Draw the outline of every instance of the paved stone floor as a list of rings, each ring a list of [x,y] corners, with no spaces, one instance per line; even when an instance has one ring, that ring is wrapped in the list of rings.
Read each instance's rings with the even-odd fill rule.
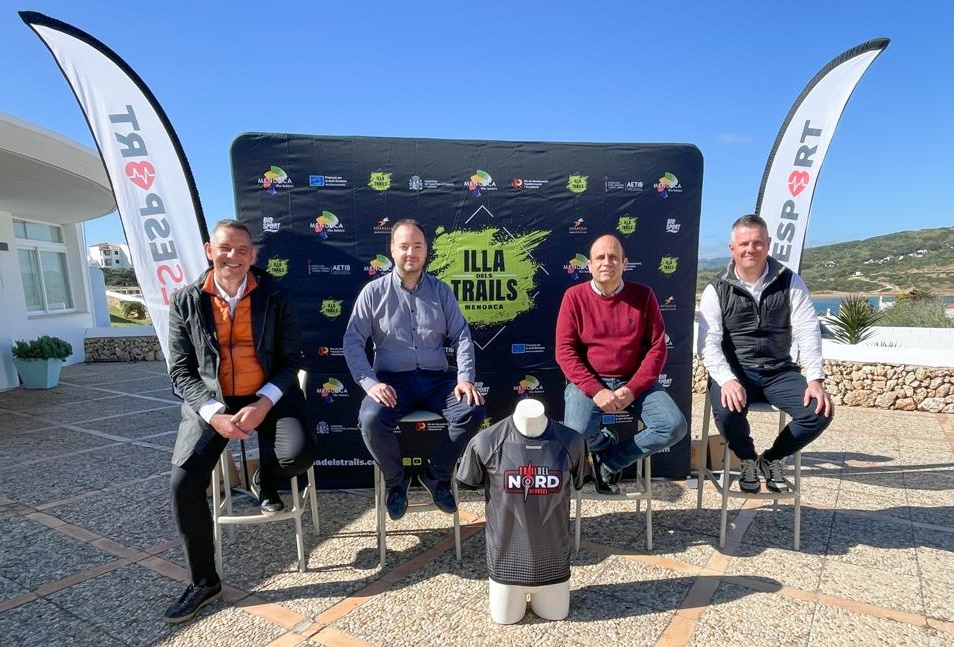
[[[488,620],[481,496],[472,493],[461,505],[465,525],[462,563],[455,561],[449,517],[436,513],[413,514],[390,526],[388,566],[378,567],[371,494],[366,491],[320,492],[320,536],[306,523],[307,573],[297,572],[292,525],[285,523],[238,527],[226,534],[224,576],[228,593],[193,622],[170,628],[158,616],[184,586],[183,560],[170,516],[167,489],[170,455],[179,416],[161,363],[75,365],[64,370],[60,386],[50,391],[13,390],[0,393],[0,645],[223,645],[266,646],[433,645],[470,647],[538,644],[585,645],[811,645],[953,645],[954,637],[954,428],[949,416],[841,408],[831,429],[804,452],[804,496],[801,551],[792,550],[792,506],[735,501],[726,549],[718,550],[718,498],[708,486],[702,511],[695,510],[695,492],[682,483],[658,482],[654,487],[654,550],[646,552],[643,518],[627,502],[584,502],[583,547],[573,563],[570,616],[563,622],[542,621],[530,612],[518,625],[500,627]],[[760,446],[772,435],[773,419],[755,420]],[[697,395],[693,429],[698,431],[702,405]]]

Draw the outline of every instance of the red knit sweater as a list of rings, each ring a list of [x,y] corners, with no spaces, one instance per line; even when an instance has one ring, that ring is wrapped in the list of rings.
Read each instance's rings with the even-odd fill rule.
[[[623,290],[614,296],[605,297],[596,293],[588,282],[571,287],[564,294],[556,325],[556,360],[568,380],[577,386],[591,399],[605,387],[597,376],[615,377],[627,380],[627,385],[634,395],[638,396],[656,383],[667,358],[664,324],[657,300],[652,290],[647,285],[626,281]]]

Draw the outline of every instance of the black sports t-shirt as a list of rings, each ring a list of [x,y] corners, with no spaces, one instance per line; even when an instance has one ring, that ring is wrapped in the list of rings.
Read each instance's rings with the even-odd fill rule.
[[[570,520],[571,484],[578,489],[582,486],[586,452],[584,437],[567,427],[550,419],[544,433],[537,437],[522,436],[509,417],[480,432],[469,442],[457,473],[457,480],[462,486],[473,489],[484,487],[486,500],[486,536],[488,571],[491,579],[504,584],[527,586],[543,586],[567,581],[570,576]]]

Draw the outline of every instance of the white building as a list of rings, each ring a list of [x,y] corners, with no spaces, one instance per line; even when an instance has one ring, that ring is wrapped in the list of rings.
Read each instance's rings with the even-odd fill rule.
[[[91,262],[102,268],[132,268],[132,264],[127,244],[107,243],[98,243],[88,247],[88,255]]]
[[[87,247],[81,223],[115,211],[115,202],[99,155],[94,151],[55,133],[0,112],[0,304],[0,389],[14,388],[20,383],[12,362],[11,349],[14,340],[32,338],[45,334],[61,337],[72,345],[74,353],[67,363],[85,361],[83,345],[85,329],[95,325],[94,306],[87,263]]]

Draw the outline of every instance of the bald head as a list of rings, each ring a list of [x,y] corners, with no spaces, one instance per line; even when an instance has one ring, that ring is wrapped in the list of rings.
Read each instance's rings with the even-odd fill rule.
[[[621,241],[615,235],[607,234],[596,239],[590,247],[590,271],[596,285],[603,294],[612,294],[619,286],[622,280],[622,274],[626,267],[627,261]]]

